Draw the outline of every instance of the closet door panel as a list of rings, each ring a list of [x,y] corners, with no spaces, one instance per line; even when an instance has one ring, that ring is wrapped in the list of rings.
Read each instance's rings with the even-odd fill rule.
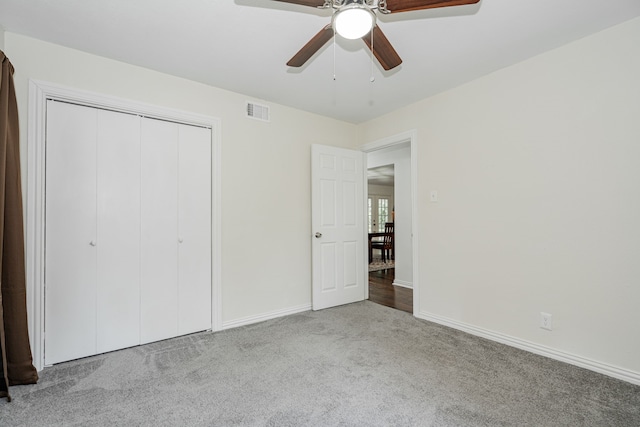
[[[106,352],[139,344],[140,334],[140,292],[139,288],[140,270],[140,117],[133,115],[100,110],[98,114],[97,167],[97,251],[98,255],[97,270],[97,353]]]
[[[179,130],[179,243],[179,292],[178,296],[179,334],[187,334],[211,328],[211,159],[211,130],[192,126],[180,125]]]
[[[46,149],[46,179],[45,284],[46,289],[45,308],[45,364],[51,364],[96,354],[96,266],[97,262],[96,239],[96,152],[97,110],[59,102],[47,101]]]
[[[178,207],[177,203],[178,185],[178,124],[149,119],[142,119],[141,128],[141,298],[141,344],[176,336],[178,331],[178,267],[177,263],[178,239]]]

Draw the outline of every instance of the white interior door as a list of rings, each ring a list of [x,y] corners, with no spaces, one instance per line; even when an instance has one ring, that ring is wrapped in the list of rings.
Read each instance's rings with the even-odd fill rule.
[[[176,336],[178,330],[178,252],[178,125],[174,123],[150,119],[142,119],[141,138],[141,261],[140,288],[141,296],[140,339],[143,344]]]
[[[212,324],[211,309],[211,256],[212,252],[211,239],[211,130],[195,126],[179,125],[179,134],[178,194],[179,200],[178,207],[179,226],[178,265],[179,284],[178,303],[178,331],[180,335],[211,329]]]
[[[45,311],[46,334],[45,339],[45,364],[51,364],[96,354],[96,266],[97,262],[96,229],[96,160],[97,110],[60,102],[47,101],[46,177],[47,187],[46,191],[45,284],[46,288]]]
[[[363,152],[313,144],[312,149],[312,303],[314,310],[365,300],[366,278],[364,256],[365,244],[364,197],[364,156]]]

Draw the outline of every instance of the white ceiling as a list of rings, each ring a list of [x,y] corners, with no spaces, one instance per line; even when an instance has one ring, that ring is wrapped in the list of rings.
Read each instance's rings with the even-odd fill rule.
[[[308,40],[330,22],[331,11],[266,0],[0,0],[0,24],[6,31],[25,35],[245,94],[253,100],[274,102],[355,123],[363,122],[442,91],[640,15],[640,0],[482,0],[479,4],[380,16],[378,24],[404,61],[400,67],[385,73],[376,62],[373,69],[376,82],[369,82],[372,70],[369,51],[361,40],[352,41],[338,40],[335,52],[335,82],[333,42],[328,44],[301,69],[293,69],[284,65]]]
[[[367,171],[368,183],[370,185],[393,186],[395,181],[395,175],[394,164],[385,165],[373,168],[369,168]]]

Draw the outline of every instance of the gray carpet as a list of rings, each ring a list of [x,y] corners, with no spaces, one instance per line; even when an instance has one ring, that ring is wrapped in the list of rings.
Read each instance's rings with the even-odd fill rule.
[[[11,387],[13,402],[0,401],[0,426],[236,426],[640,426],[640,387],[413,318],[408,314],[366,301],[318,312],[309,312],[217,333],[202,333],[57,365],[43,371],[38,385]]]

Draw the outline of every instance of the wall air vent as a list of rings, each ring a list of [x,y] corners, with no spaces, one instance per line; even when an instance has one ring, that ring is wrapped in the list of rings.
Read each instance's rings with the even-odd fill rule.
[[[267,122],[271,121],[270,120],[270,114],[268,106],[255,103],[249,101],[246,105],[246,111],[247,117]]]

